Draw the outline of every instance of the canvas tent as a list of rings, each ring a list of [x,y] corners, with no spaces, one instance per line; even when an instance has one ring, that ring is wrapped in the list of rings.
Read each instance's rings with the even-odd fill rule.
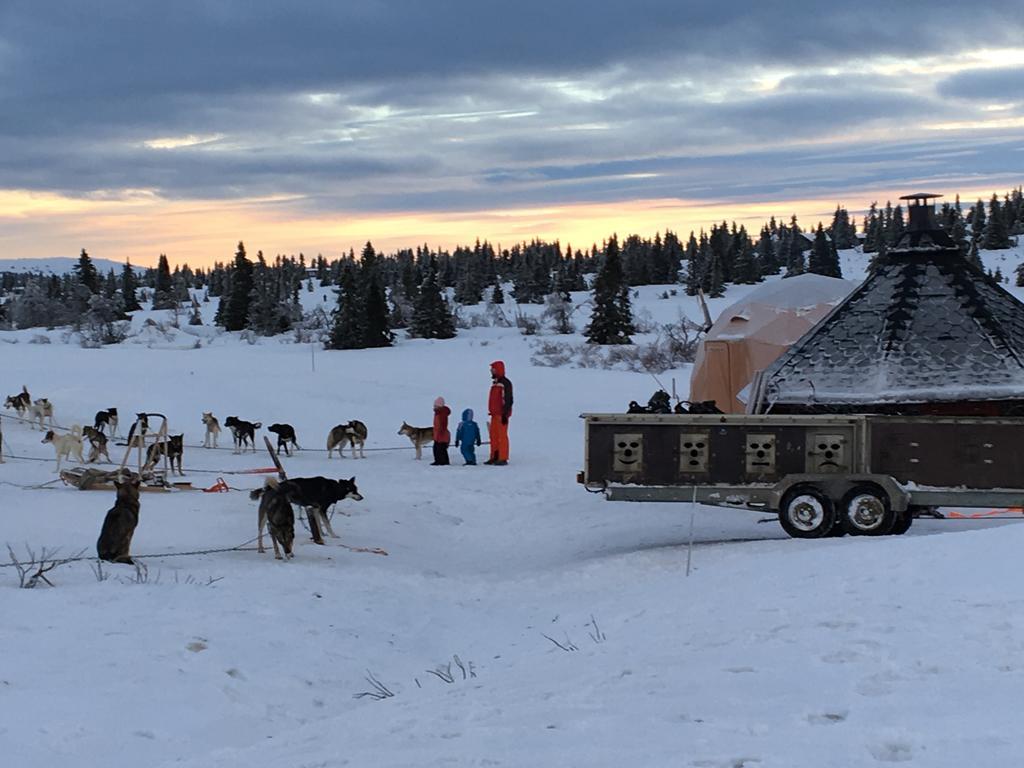
[[[855,282],[808,273],[760,285],[741,300],[725,309],[711,327],[698,349],[691,377],[690,401],[714,400],[719,408],[726,413],[744,413],[745,405],[737,396],[752,380],[756,371],[766,368],[829,312],[857,286]]]

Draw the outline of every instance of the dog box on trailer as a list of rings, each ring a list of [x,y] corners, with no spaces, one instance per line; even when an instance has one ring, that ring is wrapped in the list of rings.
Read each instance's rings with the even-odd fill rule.
[[[722,415],[585,414],[585,462],[580,482],[614,500],[653,501],[690,501],[779,512],[782,519],[798,505],[811,520],[814,535],[819,535],[818,522],[831,529],[830,518],[842,519],[870,507],[873,518],[886,518],[884,529],[893,518],[910,516],[915,508],[948,505],[964,507],[1016,507],[1024,505],[1024,454],[1016,449],[1024,442],[1024,418],[953,418],[868,415]]]

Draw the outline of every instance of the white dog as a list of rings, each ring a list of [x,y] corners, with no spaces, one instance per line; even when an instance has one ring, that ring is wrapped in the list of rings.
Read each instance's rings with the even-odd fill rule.
[[[206,431],[204,439],[204,448],[209,448],[212,440],[212,447],[217,448],[218,439],[221,431],[219,422],[211,412],[202,412],[202,423],[206,426]]]
[[[46,428],[43,420],[48,419],[51,430],[54,425],[53,420],[53,406],[47,398],[41,398],[34,400],[32,405],[28,406],[28,417],[31,423],[38,421],[40,431]]]
[[[69,458],[71,454],[75,454],[79,463],[85,464],[82,452],[82,431],[80,425],[72,425],[70,433],[63,435],[58,435],[52,429],[48,431],[41,442],[54,444],[57,462],[57,472],[60,472],[62,459]]]

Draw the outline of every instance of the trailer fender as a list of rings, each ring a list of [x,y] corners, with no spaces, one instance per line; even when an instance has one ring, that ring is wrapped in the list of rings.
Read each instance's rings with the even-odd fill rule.
[[[895,479],[888,475],[866,474],[837,475],[832,474],[790,474],[773,487],[770,496],[770,505],[772,510],[778,510],[782,500],[789,489],[799,484],[810,485],[820,489],[832,499],[837,505],[848,491],[855,486],[868,483],[877,485],[885,492],[894,511],[903,512],[907,510],[910,502],[910,495]]]

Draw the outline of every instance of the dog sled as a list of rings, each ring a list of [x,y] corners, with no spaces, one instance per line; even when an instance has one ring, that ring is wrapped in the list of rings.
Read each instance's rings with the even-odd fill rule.
[[[111,491],[115,490],[115,481],[138,474],[119,470],[108,471],[94,468],[76,467],[60,471],[60,479],[67,485],[74,487],[79,490],[96,490]],[[165,492],[177,490],[193,490],[191,482],[177,482],[169,483],[162,473],[148,471],[140,473],[142,484],[139,490],[147,492]]]

